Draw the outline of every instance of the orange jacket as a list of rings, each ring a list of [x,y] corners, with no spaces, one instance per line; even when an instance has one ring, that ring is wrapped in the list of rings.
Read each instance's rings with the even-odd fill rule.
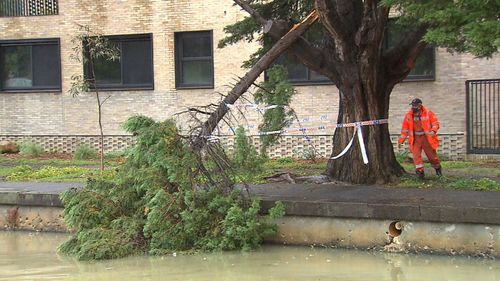
[[[439,143],[437,132],[440,127],[439,122],[435,114],[431,111],[426,109],[426,107],[422,106],[421,111],[420,119],[424,133],[429,143],[434,150],[437,150]],[[404,143],[404,142],[408,137],[409,139],[410,150],[412,150],[415,138],[414,137],[414,120],[413,112],[412,108],[408,113],[407,112],[403,121],[401,132],[398,142],[400,144]]]

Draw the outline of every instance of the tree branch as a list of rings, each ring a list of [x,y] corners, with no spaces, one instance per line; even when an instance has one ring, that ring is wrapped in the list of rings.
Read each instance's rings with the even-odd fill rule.
[[[206,141],[205,136],[211,135],[216,126],[228,111],[227,104],[234,104],[246,91],[264,70],[268,68],[276,58],[277,58],[291,46],[308,28],[318,20],[318,16],[316,11],[312,11],[307,18],[293,28],[287,33],[270,49],[234,87],[226,97],[220,102],[218,107],[203,124],[200,134],[193,144],[194,149],[199,150],[205,145]]]
[[[318,11],[322,24],[330,35],[335,40],[335,44],[340,48],[339,53],[341,58],[349,52],[351,51],[354,41],[353,35],[359,27],[361,23],[362,10],[362,1],[358,0],[338,0],[334,1],[330,0],[316,0],[315,3],[316,10]]]
[[[413,68],[416,59],[427,45],[422,39],[426,32],[429,26],[426,24],[422,24],[412,31],[402,40],[395,46],[389,49],[383,54],[383,58],[386,63],[386,70],[389,80],[396,82],[402,81]]]
[[[295,57],[299,61],[310,69],[322,74],[334,81],[339,81],[340,77],[338,70],[338,68],[341,63],[340,58],[335,54],[329,55],[324,51],[314,46],[303,37],[299,37],[289,48],[287,52]],[[270,36],[272,40],[277,41],[287,33],[290,25],[283,21],[274,21],[266,19],[258,13],[258,12],[245,2],[241,0],[232,0],[244,10],[248,12],[256,21],[263,25],[264,29],[264,33]]]

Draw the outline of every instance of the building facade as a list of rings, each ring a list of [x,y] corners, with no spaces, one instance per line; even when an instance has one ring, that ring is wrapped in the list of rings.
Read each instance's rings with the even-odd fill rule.
[[[96,99],[92,92],[74,97],[69,93],[73,76],[88,75],[82,62],[73,60],[75,36],[81,32],[81,26],[87,26],[95,32],[107,36],[120,46],[121,59],[111,65],[104,63],[98,70],[106,76],[97,82],[102,86],[101,94],[107,99],[102,109],[107,151],[121,149],[133,141],[120,126],[130,116],[142,114],[161,121],[189,107],[221,100],[219,93],[227,92],[246,72],[240,65],[259,47],[254,43],[243,42],[220,49],[216,43],[225,36],[224,27],[247,16],[230,0],[207,0],[203,1],[183,0],[172,1],[156,0],[105,0],[95,1],[73,0],[8,0],[0,6],[0,66],[2,75],[0,89],[0,140],[31,140],[43,144],[47,150],[71,152],[81,143],[97,144],[99,131]],[[398,84],[392,93],[389,123],[391,135],[398,136],[402,119],[414,97],[418,97],[437,114],[441,122],[442,152],[456,159],[466,158],[467,152],[466,80],[500,78],[500,56],[489,59],[478,59],[466,54],[451,54],[441,49],[431,49],[431,73]],[[335,124],[338,111],[338,89],[322,80],[318,75],[300,68],[293,73],[299,94],[294,97],[292,105],[303,128],[321,124]],[[331,151],[333,130],[312,130],[305,139],[302,132],[281,137],[281,143],[270,150],[271,156],[299,156],[312,147],[318,155],[327,157]],[[259,113],[248,108],[248,114],[241,124],[249,129],[250,134],[257,135]],[[498,124],[492,128],[498,138],[500,134]],[[229,128],[223,128],[218,134],[230,134]],[[230,137],[222,140],[230,145],[232,141]],[[498,116],[498,106],[491,111]]]

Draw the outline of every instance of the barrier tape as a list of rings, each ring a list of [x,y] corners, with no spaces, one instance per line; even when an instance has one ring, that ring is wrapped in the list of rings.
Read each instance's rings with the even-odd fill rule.
[[[363,126],[387,124],[389,119],[378,119],[376,120],[372,120],[348,123],[342,123],[334,125],[322,125],[310,127],[305,127],[286,129],[264,132],[259,132],[259,135],[266,135],[281,134],[295,132],[302,132],[305,138],[310,141],[310,139],[306,133],[306,131],[310,131],[331,129],[355,127],[352,137],[348,144],[338,155],[331,157],[331,159],[338,159],[347,153],[352,146],[355,137],[357,136],[364,164],[368,164],[369,163],[361,127]],[[260,108],[258,104],[250,103],[245,104],[226,104],[229,110],[235,107],[253,108],[258,112],[262,113],[266,110],[276,108],[284,105],[271,105]],[[207,136],[208,141],[218,141],[222,136]],[[327,115],[321,115],[318,121],[325,121],[329,119]],[[313,122],[309,117],[305,117],[301,120],[304,122]],[[297,117],[298,124],[300,127],[300,122]],[[230,136],[223,136],[228,137]]]
[[[388,123],[388,119],[381,119],[377,120],[374,120],[358,122],[353,123],[339,124],[337,125],[344,125],[341,127],[355,127],[355,130],[352,137],[350,141],[344,150],[336,156],[331,157],[331,159],[337,159],[343,156],[351,147],[353,143],[353,141],[356,135],[358,136],[358,140],[360,147],[363,160],[364,164],[368,164],[369,162],[367,154],[362,131],[361,127],[363,126],[370,125],[377,125],[384,124]]]
[[[271,131],[264,132],[262,131],[257,134],[259,135],[264,135],[277,134],[295,132],[322,130],[339,128],[356,127],[358,123],[362,126],[373,125],[387,124],[389,119],[380,119],[378,120],[374,120],[358,122],[348,123],[344,123],[333,125],[323,125],[307,127],[293,128]],[[210,136],[203,136],[207,138],[214,137],[221,137],[212,135]],[[249,125],[248,128],[254,128],[256,125]],[[231,137],[229,136],[221,136],[224,137]]]
[[[259,132],[259,135],[263,135],[278,134],[293,132],[311,131],[318,130],[323,130],[335,128],[341,128],[356,127],[358,123],[360,126],[375,125],[385,124],[388,123],[388,119],[380,119],[376,120],[373,120],[357,122],[349,123],[344,123],[332,125],[322,125],[310,127],[295,128],[291,129],[286,129],[274,131],[263,132]]]

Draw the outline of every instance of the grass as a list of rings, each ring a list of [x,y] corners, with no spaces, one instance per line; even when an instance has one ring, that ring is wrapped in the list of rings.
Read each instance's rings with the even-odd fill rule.
[[[404,175],[399,183],[387,185],[396,188],[418,188],[422,189],[443,188],[457,190],[500,191],[500,162],[443,161],[442,164],[444,176],[440,178],[434,175],[434,170],[426,163],[426,180],[418,181],[413,173],[414,167],[405,155],[398,157],[401,164],[408,173]],[[21,181],[79,182],[84,182],[89,177],[96,177],[100,176],[98,168],[98,159],[76,160],[69,156],[61,158],[56,156],[52,157],[46,155],[38,158],[20,157],[10,158],[0,155],[0,180]],[[309,176],[318,175],[325,171],[327,164],[327,159],[309,160],[295,160],[290,157],[265,161],[262,171],[254,175],[237,176],[235,181],[244,181],[256,184],[266,182],[265,178],[280,173],[288,173],[298,176]],[[122,153],[107,155],[105,177],[112,178],[116,169],[124,160]]]
[[[494,180],[486,177],[480,178],[466,178],[454,176],[446,176],[440,177],[432,176],[428,177],[423,181],[416,179],[416,177],[412,175],[404,175],[402,178],[400,184],[394,185],[395,187],[410,188],[428,189],[439,188],[461,190],[488,191],[500,191],[500,182]]]
[[[79,160],[73,159],[71,155],[45,153],[37,157],[22,155],[0,155],[0,180],[15,181],[58,182],[84,182],[90,177],[100,177],[99,164],[99,159],[91,159]],[[124,161],[123,157],[117,157],[113,155],[105,160],[106,169],[103,175],[106,178],[111,178],[115,173],[116,167],[120,165]]]

